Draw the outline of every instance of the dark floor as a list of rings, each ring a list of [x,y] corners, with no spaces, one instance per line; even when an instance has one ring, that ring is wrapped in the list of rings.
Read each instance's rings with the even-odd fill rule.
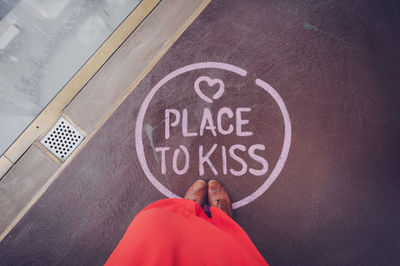
[[[281,96],[290,115],[292,134],[289,156],[279,176],[266,192],[249,204],[236,210],[235,219],[248,233],[266,260],[273,265],[398,265],[400,261],[400,166],[399,162],[400,112],[400,7],[397,1],[308,1],[214,0],[182,36],[69,165],[43,196],[0,244],[0,265],[37,264],[95,265],[104,263],[136,213],[149,203],[165,197],[147,180],[138,159],[135,143],[135,125],[141,104],[152,87],[167,74],[183,66],[199,62],[210,61],[229,63],[248,71],[246,78],[221,70],[198,70],[178,76],[159,90],[150,103],[143,125],[144,152],[150,169],[164,187],[182,196],[187,186],[199,175],[198,158],[199,146],[203,145],[206,153],[215,143],[217,148],[210,158],[218,173],[216,178],[206,163],[203,179],[217,178],[228,188],[235,202],[256,190],[270,175],[280,156],[284,133],[282,115],[272,97],[254,85],[254,79],[259,78],[269,83]],[[182,137],[180,125],[171,128],[171,138],[165,139],[164,109],[188,110],[188,132],[198,132],[205,106],[210,108],[215,122],[219,108],[249,107],[252,111],[242,114],[250,122],[242,128],[255,134],[248,137],[218,134],[215,138],[207,128],[204,136]],[[235,177],[228,169],[241,170],[241,164],[227,155],[227,175],[223,170],[221,146],[227,149],[235,144],[244,144],[246,152],[236,150],[250,168],[261,169],[260,165],[246,153],[252,144],[263,144],[267,149],[255,151],[268,162],[269,168],[265,175],[259,176],[249,173]],[[225,84],[225,94],[212,104],[206,103],[194,93],[193,82],[201,75],[222,79]],[[189,170],[183,175],[174,174],[172,167],[173,152],[180,144],[188,148],[190,156]],[[166,175],[161,174],[161,154],[153,149],[166,146],[171,148],[166,154]],[[177,170],[184,168],[183,152],[178,155]],[[214,92],[203,84],[201,88],[210,97]]]

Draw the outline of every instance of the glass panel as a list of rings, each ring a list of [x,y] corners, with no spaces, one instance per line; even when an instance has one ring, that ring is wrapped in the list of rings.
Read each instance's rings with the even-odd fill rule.
[[[137,0],[26,0],[19,1],[0,0],[0,126],[1,130],[0,147],[0,154],[3,154],[6,150],[88,59],[141,1]]]

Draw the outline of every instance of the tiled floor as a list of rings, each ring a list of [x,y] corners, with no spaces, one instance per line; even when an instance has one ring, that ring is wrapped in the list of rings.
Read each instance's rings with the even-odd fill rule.
[[[200,175],[205,179],[217,178],[227,187],[234,201],[238,201],[255,191],[277,173],[277,177],[265,193],[235,211],[235,219],[249,234],[260,251],[271,265],[392,265],[399,261],[400,237],[399,221],[400,217],[399,147],[398,134],[400,127],[398,86],[400,78],[396,73],[400,65],[399,8],[395,1],[380,3],[371,1],[321,2],[275,1],[267,4],[260,0],[240,1],[222,0],[212,2],[118,108],[26,215],[0,244],[0,264],[102,264],[115,246],[131,220],[139,210],[151,202],[165,197],[146,179],[146,164],[164,193],[172,192],[182,196],[188,185]],[[279,107],[279,99],[270,88],[268,93],[255,83],[256,78],[268,82],[280,96],[289,113],[292,133],[290,151],[281,172],[276,170],[284,158],[282,148],[288,128]],[[231,64],[247,71],[247,75],[232,67],[205,69],[194,69],[176,76],[159,88],[150,100],[154,86],[168,74],[184,66],[199,62],[221,62]],[[203,165],[200,160],[215,145],[215,150]],[[184,152],[187,148],[190,162],[186,170]],[[138,126],[142,126],[142,139],[136,139]],[[203,80],[196,93],[196,82],[201,76]],[[231,108],[233,119],[223,106]],[[232,132],[228,133],[230,122],[234,122]],[[212,116],[203,116],[207,107]],[[181,119],[175,124],[177,110]],[[210,68],[223,65],[202,65]],[[169,136],[165,128],[170,125]]]

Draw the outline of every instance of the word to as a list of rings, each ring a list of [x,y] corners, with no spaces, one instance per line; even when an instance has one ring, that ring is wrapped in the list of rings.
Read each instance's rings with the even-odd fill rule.
[[[197,163],[200,177],[205,174],[205,165],[209,167],[215,176],[222,172],[225,176],[229,173],[235,176],[241,176],[249,172],[251,174],[255,176],[261,176],[267,173],[268,169],[268,163],[266,159],[255,152],[259,151],[263,151],[267,148],[262,144],[254,144],[247,147],[242,144],[235,144],[229,147],[214,143],[211,148],[207,150],[203,145],[199,145],[198,150],[198,161]],[[208,133],[214,136],[235,134],[238,138],[252,136],[253,132],[243,129],[250,121],[244,118],[245,113],[251,112],[251,108],[245,107],[236,108],[234,111],[228,107],[222,107],[214,116],[209,108],[204,108],[201,121],[197,131],[188,132],[188,110],[184,109],[180,111],[176,109],[165,109],[165,134],[164,136],[167,141],[171,136],[171,128],[181,126],[182,137],[200,137]],[[155,147],[155,151],[161,155],[161,174],[167,174],[167,170],[172,168],[175,173],[179,175],[183,175],[187,173],[192,164],[189,151],[183,144],[173,150],[172,161],[168,163],[173,166],[167,169],[166,154],[171,151],[171,147]],[[247,152],[248,156],[260,166],[257,169],[249,167],[247,162],[238,154]],[[228,166],[232,160],[237,162],[240,166],[239,170]],[[178,161],[182,161],[183,157],[183,167],[178,168]],[[222,159],[218,165],[215,161],[215,157]],[[213,156],[214,161],[210,160]]]

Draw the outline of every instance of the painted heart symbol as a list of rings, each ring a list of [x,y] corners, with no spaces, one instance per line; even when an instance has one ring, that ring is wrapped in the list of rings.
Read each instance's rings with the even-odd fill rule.
[[[218,99],[223,95],[225,88],[223,81],[219,79],[211,79],[210,77],[206,76],[202,76],[198,78],[197,78],[194,84],[194,88],[196,93],[197,93],[200,98],[209,103],[212,103],[213,101]],[[207,82],[208,86],[210,87],[214,87],[214,85],[218,84],[219,86],[218,90],[216,92],[212,97],[212,99],[205,95],[201,90],[199,84],[204,81]]]

